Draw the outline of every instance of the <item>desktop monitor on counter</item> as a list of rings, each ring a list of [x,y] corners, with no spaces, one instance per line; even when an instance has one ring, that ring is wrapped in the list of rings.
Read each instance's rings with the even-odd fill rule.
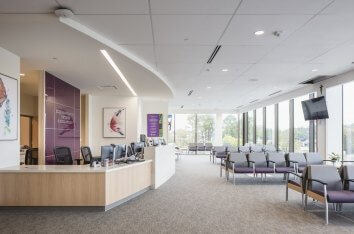
[[[101,161],[104,161],[106,159],[112,159],[113,157],[113,146],[109,145],[105,145],[107,146],[101,146]]]

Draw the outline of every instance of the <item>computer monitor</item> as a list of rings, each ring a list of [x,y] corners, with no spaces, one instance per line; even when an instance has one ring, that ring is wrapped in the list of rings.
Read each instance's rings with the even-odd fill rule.
[[[112,159],[113,157],[113,147],[111,145],[107,145],[105,146],[101,146],[101,161],[104,161],[106,159]]]
[[[121,145],[116,145],[115,150],[115,159],[119,159],[125,157],[125,146],[126,148],[125,144],[119,144]]]
[[[142,153],[143,151],[144,146],[144,142],[138,142],[134,143],[134,145],[133,150],[135,154]]]

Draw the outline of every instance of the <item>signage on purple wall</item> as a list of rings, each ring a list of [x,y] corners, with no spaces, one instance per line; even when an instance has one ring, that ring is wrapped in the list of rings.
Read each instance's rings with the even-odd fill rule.
[[[147,114],[147,136],[150,137],[162,137],[163,135],[163,115],[161,114]]]

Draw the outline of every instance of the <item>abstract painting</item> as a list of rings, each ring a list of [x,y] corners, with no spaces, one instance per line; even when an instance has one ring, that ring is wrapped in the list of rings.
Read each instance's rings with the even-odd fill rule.
[[[16,79],[7,76],[0,73],[0,140],[16,140],[18,137],[18,109],[18,84]]]
[[[103,137],[107,137],[124,138],[126,137],[126,108],[122,107],[119,107],[115,108],[103,108]]]

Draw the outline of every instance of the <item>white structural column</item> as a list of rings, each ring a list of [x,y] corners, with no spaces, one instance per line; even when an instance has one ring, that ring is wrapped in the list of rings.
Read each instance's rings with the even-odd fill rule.
[[[222,144],[222,113],[217,113],[216,115],[215,132],[215,140],[214,145],[221,146]]]

